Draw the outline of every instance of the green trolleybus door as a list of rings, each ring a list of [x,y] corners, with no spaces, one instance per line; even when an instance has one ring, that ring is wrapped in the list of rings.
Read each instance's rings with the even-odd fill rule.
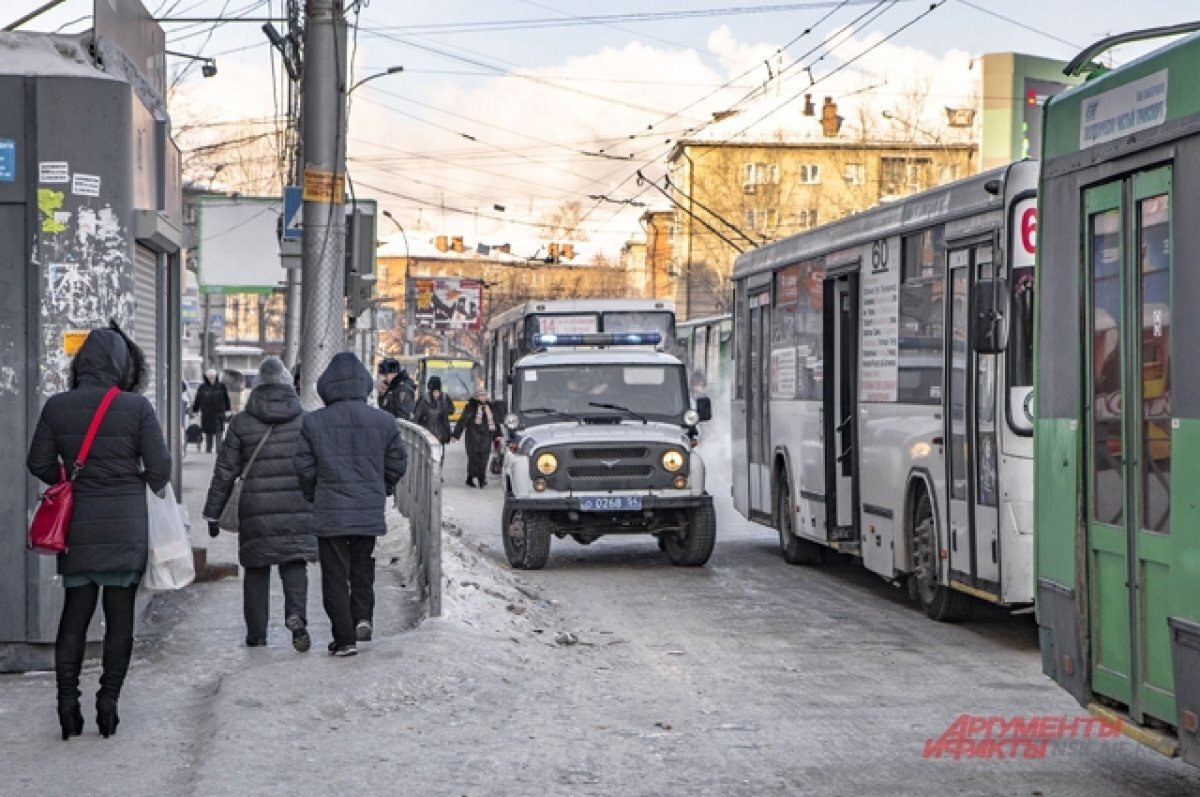
[[[1092,691],[1128,707],[1131,718],[1142,723],[1148,715],[1173,724],[1175,713],[1167,607],[1169,569],[1171,435],[1169,344],[1171,313],[1170,169],[1162,168],[1089,189],[1085,195],[1085,251],[1088,280],[1088,384],[1085,436],[1088,457],[1087,572]]]

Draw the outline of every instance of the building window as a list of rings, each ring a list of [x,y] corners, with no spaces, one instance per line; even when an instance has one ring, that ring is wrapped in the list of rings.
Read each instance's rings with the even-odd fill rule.
[[[844,179],[847,184],[856,185],[863,185],[866,181],[866,168],[865,164],[859,163],[850,163],[845,165],[844,175]]]
[[[817,208],[802,210],[796,213],[796,225],[797,229],[802,231],[814,228],[819,225]]]
[[[802,184],[820,184],[820,166],[817,164],[801,164],[799,168],[799,182]]]
[[[759,231],[771,230],[778,226],[778,213],[777,209],[756,209],[748,208],[744,210],[744,218],[745,226],[752,230]]]
[[[938,181],[939,185],[955,181],[959,178],[959,168],[958,164],[948,164],[939,166],[938,171]]]
[[[743,168],[743,187],[744,193],[751,194],[756,193],[758,186],[771,184],[776,186],[780,181],[780,174],[778,165],[765,163],[744,163]]]
[[[880,158],[880,196],[896,196],[925,189],[930,187],[932,163],[929,158],[884,157]]]

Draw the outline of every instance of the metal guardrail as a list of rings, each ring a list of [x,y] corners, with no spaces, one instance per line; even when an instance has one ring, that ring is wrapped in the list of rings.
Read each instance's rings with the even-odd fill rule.
[[[413,423],[398,419],[397,423],[408,457],[407,472],[397,486],[394,498],[396,509],[409,520],[417,561],[419,587],[423,598],[427,603],[429,617],[437,617],[441,615],[442,593],[441,535],[442,525],[442,470],[444,450],[437,438],[423,428]]]

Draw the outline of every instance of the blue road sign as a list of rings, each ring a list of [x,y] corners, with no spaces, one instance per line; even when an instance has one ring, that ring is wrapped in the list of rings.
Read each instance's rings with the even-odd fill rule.
[[[302,238],[303,204],[301,186],[286,186],[284,191],[283,214],[283,239],[288,240],[298,240]]]
[[[16,176],[16,151],[15,142],[10,139],[0,139],[0,182],[15,182]]]

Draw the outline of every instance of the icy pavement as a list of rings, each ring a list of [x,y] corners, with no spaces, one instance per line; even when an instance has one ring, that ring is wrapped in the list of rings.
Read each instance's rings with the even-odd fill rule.
[[[444,617],[413,626],[415,605],[408,589],[411,555],[401,518],[380,548],[376,639],[355,658],[335,659],[322,652],[329,633],[318,598],[319,571],[309,569],[314,651],[296,654],[280,624],[277,584],[270,648],[244,649],[239,581],[200,584],[160,600],[139,640],[117,737],[101,740],[88,709],[84,737],[58,741],[52,675],[0,676],[0,794],[138,795],[378,794],[513,795],[1001,794],[1082,797],[1103,794],[1166,797],[1200,794],[1200,774],[1121,739],[1107,740],[1040,760],[926,760],[921,751],[961,714],[1079,715],[1072,700],[1042,677],[1030,620],[995,613],[959,627],[931,623],[889,586],[849,565],[792,569],[779,560],[770,531],[742,522],[722,503],[719,545],[709,568],[672,568],[650,539],[605,539],[587,547],[556,540],[547,570],[517,574],[504,565],[498,533],[501,492],[461,488],[462,458],[456,446],[447,459]],[[194,505],[212,459],[192,455],[187,464],[187,501]],[[213,559],[232,561],[236,542],[224,534],[210,546]]]

